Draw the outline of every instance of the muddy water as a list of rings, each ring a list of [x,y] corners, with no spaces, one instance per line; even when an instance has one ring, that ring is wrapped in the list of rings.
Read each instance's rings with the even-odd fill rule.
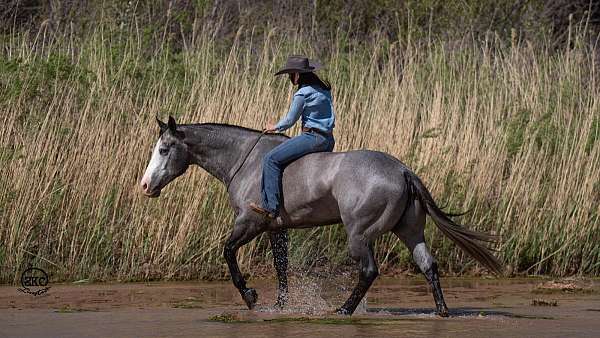
[[[46,294],[39,296],[23,294],[14,286],[0,286],[0,337],[138,337],[142,336],[163,337],[281,337],[304,336],[344,337],[423,336],[453,337],[462,336],[478,337],[486,336],[521,337],[551,336],[560,337],[600,337],[600,280],[589,281],[586,290],[573,291],[547,290],[541,293],[537,286],[545,281],[537,279],[472,279],[444,278],[442,282],[451,314],[451,318],[439,318],[433,314],[433,300],[426,284],[421,278],[380,278],[352,318],[330,314],[349,294],[350,282],[335,282],[335,278],[322,279],[292,278],[290,306],[280,312],[270,306],[275,300],[275,280],[249,281],[259,292],[259,306],[253,311],[246,310],[231,282],[102,284],[86,285],[54,284]],[[532,306],[534,300],[557,306]]]

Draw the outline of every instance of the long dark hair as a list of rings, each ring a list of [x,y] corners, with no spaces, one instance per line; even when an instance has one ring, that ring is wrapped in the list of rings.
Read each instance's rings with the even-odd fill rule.
[[[304,73],[300,73],[299,75],[298,84],[299,86],[306,85],[317,85],[324,89],[329,91],[331,90],[331,86],[330,82],[326,80],[324,81],[319,78],[315,73],[311,72],[306,72]]]

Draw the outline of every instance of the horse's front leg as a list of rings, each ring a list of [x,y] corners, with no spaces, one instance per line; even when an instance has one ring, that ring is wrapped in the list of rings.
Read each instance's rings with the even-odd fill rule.
[[[249,242],[262,232],[256,225],[240,222],[236,222],[232,233],[226,243],[224,249],[224,257],[227,263],[233,283],[239,292],[249,309],[253,309],[257,301],[258,297],[255,289],[246,287],[246,282],[240,271],[237,260],[237,252],[239,248]]]
[[[275,306],[278,307],[283,307],[286,303],[288,299],[288,283],[287,278],[288,256],[288,242],[287,229],[275,232],[269,232],[271,246],[274,264],[277,273],[278,281],[278,297]]]

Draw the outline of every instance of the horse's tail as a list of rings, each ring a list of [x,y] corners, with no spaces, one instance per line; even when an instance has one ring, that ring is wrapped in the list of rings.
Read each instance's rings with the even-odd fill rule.
[[[467,229],[457,224],[449,217],[450,215],[443,212],[436,204],[430,193],[418,176],[407,170],[405,174],[406,179],[412,189],[412,193],[416,196],[424,207],[428,215],[430,215],[439,229],[463,250],[491,271],[499,275],[503,270],[502,265],[494,255],[487,248],[476,241],[493,242],[498,238],[496,236]]]

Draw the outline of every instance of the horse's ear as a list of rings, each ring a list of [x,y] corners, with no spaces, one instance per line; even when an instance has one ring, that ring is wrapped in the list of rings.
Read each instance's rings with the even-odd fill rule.
[[[156,120],[159,126],[160,130],[160,134],[162,134],[168,128],[167,124],[166,124],[159,119],[157,115],[156,118]]]
[[[179,138],[183,139],[185,136],[185,134],[181,131],[177,130],[177,125],[175,119],[171,116],[169,116],[168,123],[168,128],[171,132],[174,135]]]
[[[176,132],[177,131],[177,127],[175,119],[171,116],[169,116],[168,123],[168,127],[172,132]]]

